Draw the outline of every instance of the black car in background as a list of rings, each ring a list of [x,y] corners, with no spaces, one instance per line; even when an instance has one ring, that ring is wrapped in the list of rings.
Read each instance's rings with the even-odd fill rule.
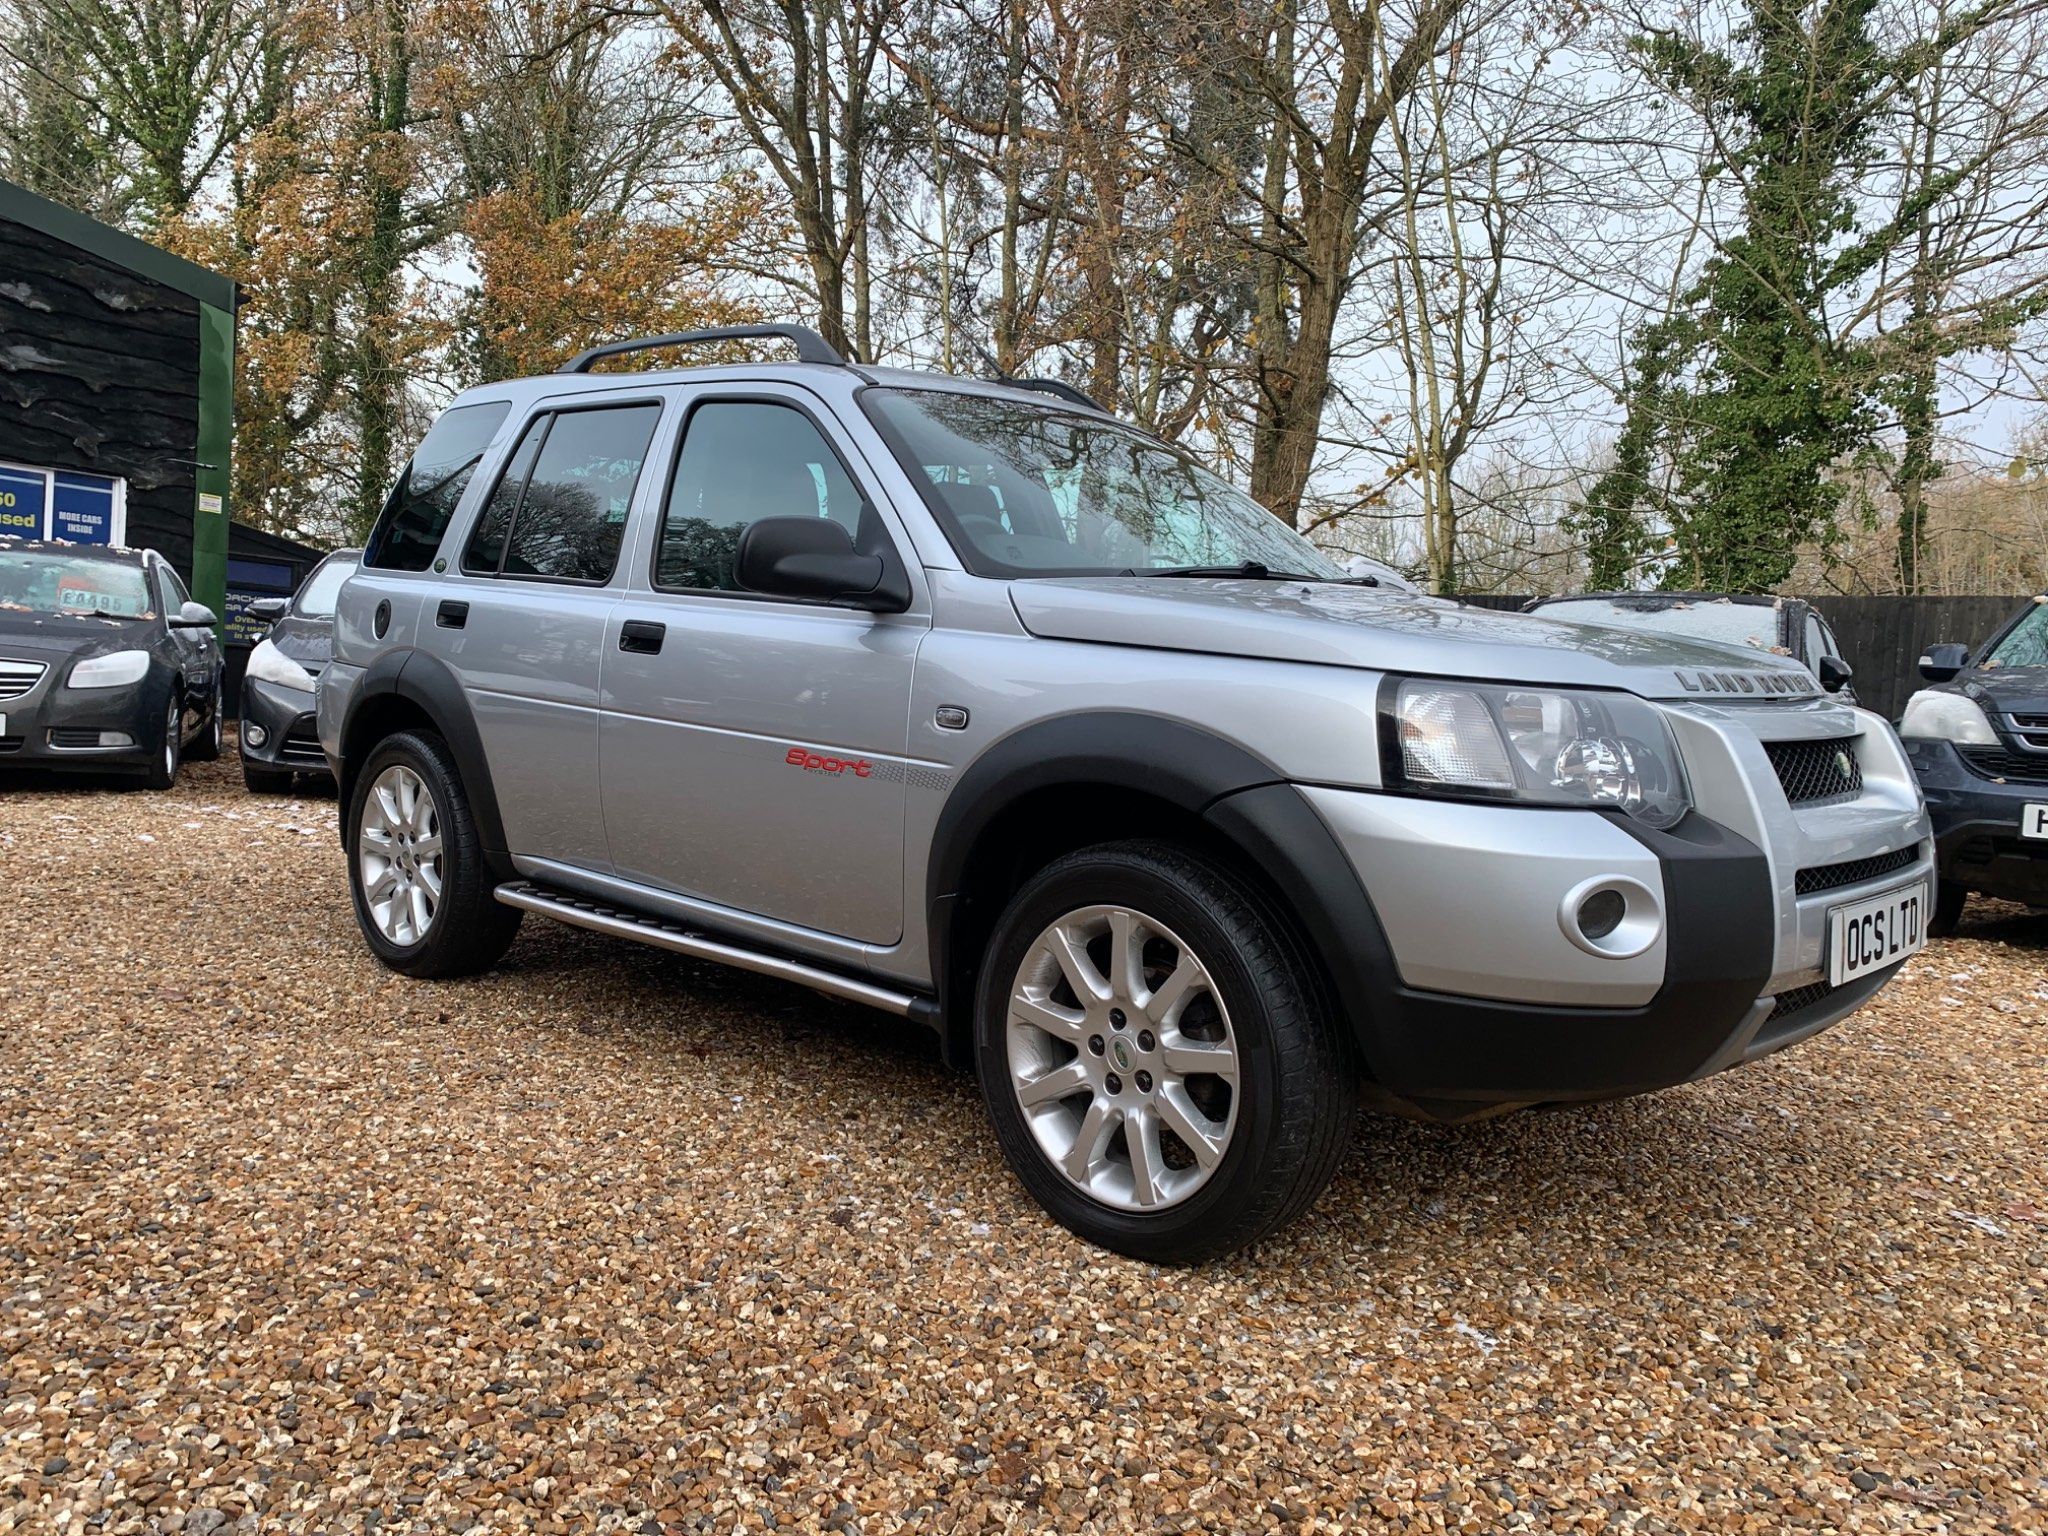
[[[67,543],[0,539],[0,767],[131,772],[155,790],[172,787],[182,759],[212,760],[221,753],[223,652],[215,633],[218,617],[192,600],[174,569],[155,551],[98,548]]]
[[[315,679],[331,658],[336,599],[343,584],[357,570],[361,550],[337,550],[313,569],[292,600],[266,599],[250,605],[251,616],[272,621],[270,632],[252,650],[241,690],[240,754],[245,785],[254,793],[289,793],[295,774],[332,776],[315,730],[313,689]]]
[[[1550,618],[1664,632],[1760,649],[1793,658],[1812,671],[1823,689],[1853,704],[1852,672],[1830,627],[1810,604],[1800,599],[1760,595],[1660,591],[1656,592],[1605,592],[1537,599],[1526,608]]]
[[[2048,909],[2048,594],[2030,599],[1972,658],[1967,646],[1950,642],[1930,646],[1920,660],[1920,671],[1932,686],[1913,694],[1898,726],[1926,797],[1936,838],[1939,883],[1932,931],[1952,929],[1972,892]]]

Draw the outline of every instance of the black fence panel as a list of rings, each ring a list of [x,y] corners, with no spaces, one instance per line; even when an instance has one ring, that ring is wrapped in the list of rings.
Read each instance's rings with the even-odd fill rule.
[[[2026,599],[2020,596],[1971,595],[1963,596],[1823,596],[1808,599],[1832,628],[1855,674],[1854,685],[1860,704],[1896,721],[1911,693],[1922,684],[1916,664],[1928,645],[1948,641],[1966,644],[1974,652]]]
[[[1807,598],[1831,626],[1855,675],[1854,685],[1860,704],[1896,721],[1911,693],[1922,684],[1916,664],[1928,645],[1948,641],[1966,644],[1974,653],[2027,598],[2020,595],[1968,595],[1960,596],[1824,596]],[[1527,596],[1487,594],[1460,598],[1468,605],[1492,609],[1519,610],[1532,600]]]

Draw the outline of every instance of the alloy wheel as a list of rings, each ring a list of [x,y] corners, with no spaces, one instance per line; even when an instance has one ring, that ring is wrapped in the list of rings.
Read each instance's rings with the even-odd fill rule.
[[[366,905],[381,935],[395,945],[410,946],[423,940],[434,919],[441,898],[443,879],[443,847],[437,806],[422,776],[401,762],[385,768],[373,782],[363,804],[357,840],[360,877]]]
[[[1229,1015],[1210,973],[1193,949],[1163,924],[1128,907],[1092,906],[1070,912],[1046,927],[1028,948],[1011,987],[1006,1035],[1010,1080],[1027,1125],[1046,1159],[1079,1191],[1113,1208],[1153,1213],[1184,1202],[1205,1185],[1225,1158],[1236,1126],[1240,1059]]]

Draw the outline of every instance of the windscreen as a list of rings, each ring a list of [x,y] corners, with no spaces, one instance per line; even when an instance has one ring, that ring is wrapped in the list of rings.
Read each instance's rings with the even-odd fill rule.
[[[351,555],[331,557],[316,568],[299,592],[293,604],[293,612],[300,617],[317,618],[330,618],[334,616],[341,587],[358,568],[358,558]]]
[[[2034,605],[1992,650],[1983,664],[2002,667],[2048,667],[2048,601],[2037,600]]]
[[[1190,567],[1230,567],[1255,562],[1277,573],[1341,580],[1343,574],[1327,557],[1252,499],[1174,448],[1106,420],[1015,401],[958,392],[878,388],[862,392],[862,402],[907,471],[912,474],[968,569],[980,575],[1008,577],[1134,573]]]
[[[0,549],[0,612],[62,614],[86,617],[145,618],[154,612],[147,581],[141,564],[100,557],[67,555],[55,552]]]
[[[1776,609],[1769,605],[1708,600],[1674,602],[1667,605],[1649,606],[1589,598],[1543,604],[1536,612],[1543,618],[1669,633],[1728,644],[1770,650],[1778,644]]]

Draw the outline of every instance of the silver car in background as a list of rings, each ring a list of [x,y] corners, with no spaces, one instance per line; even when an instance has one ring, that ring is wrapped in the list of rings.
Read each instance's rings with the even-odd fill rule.
[[[1887,722],[1825,696],[1805,668],[1767,653],[1460,607],[1363,584],[1179,449],[1129,429],[1059,384],[980,382],[848,365],[809,331],[775,326],[624,343],[583,356],[555,375],[473,389],[438,419],[398,484],[338,605],[334,660],[317,682],[319,736],[339,780],[348,871],[363,937],[382,961],[413,976],[457,976],[493,965],[525,912],[773,975],[922,1021],[979,1078],[999,1145],[1031,1194],[1089,1241],[1157,1262],[1196,1262],[1267,1234],[1309,1207],[1340,1161],[1360,1100],[1442,1120],[1643,1092],[1699,1078],[1806,1039],[1865,1003],[1924,940],[1930,871],[1927,821],[1902,749]],[[737,334],[793,341],[799,361],[632,374],[592,372],[602,355]]]

